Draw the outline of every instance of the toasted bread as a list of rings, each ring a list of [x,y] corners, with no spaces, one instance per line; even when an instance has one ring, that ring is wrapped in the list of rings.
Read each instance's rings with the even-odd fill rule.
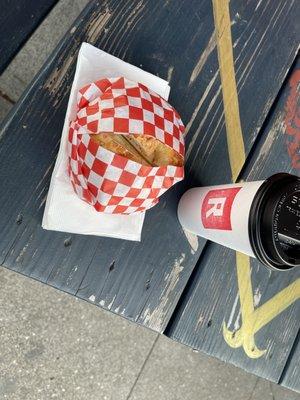
[[[103,147],[115,153],[123,156],[144,165],[159,166],[165,166],[170,165],[179,166],[183,166],[183,157],[180,155],[171,148],[158,140],[152,137],[144,135],[137,135],[133,134],[125,135],[110,133],[100,133],[90,137]]]
[[[124,139],[123,135],[119,135],[111,133],[99,133],[101,134],[91,135],[92,140],[96,141],[99,145],[115,153],[141,164],[150,166],[151,164],[146,161],[130,143]]]
[[[125,139],[130,142],[133,147],[153,166],[164,166],[168,165],[181,166],[183,165],[183,158],[178,153],[168,146],[164,144],[158,140],[152,137],[144,135],[125,135]]]

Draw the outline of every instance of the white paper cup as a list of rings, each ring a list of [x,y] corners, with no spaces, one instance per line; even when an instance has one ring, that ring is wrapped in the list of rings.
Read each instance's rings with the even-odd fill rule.
[[[282,270],[289,269],[300,264],[300,178],[289,174],[282,173],[274,175],[265,181],[246,182],[233,184],[194,188],[187,191],[181,198],[178,208],[178,217],[181,224],[187,231],[246,254],[256,258],[269,267]]]

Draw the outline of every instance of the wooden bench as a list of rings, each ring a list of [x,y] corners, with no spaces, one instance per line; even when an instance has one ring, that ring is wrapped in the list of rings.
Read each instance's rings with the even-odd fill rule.
[[[237,270],[234,253],[202,239],[186,235],[178,223],[176,215],[177,203],[182,193],[191,186],[229,182],[235,178],[254,179],[267,177],[277,170],[292,170],[285,143],[283,123],[285,98],[289,89],[282,85],[296,57],[300,30],[298,20],[299,8],[295,2],[232,1],[228,15],[227,1],[190,1],[119,1],[109,0],[104,3],[93,1],[88,5],[14,109],[13,117],[3,123],[0,134],[1,180],[3,188],[0,194],[0,263],[6,267],[53,286],[174,339],[238,365],[247,370],[299,391],[299,365],[295,359],[300,307],[296,300],[268,323],[254,337],[259,350],[269,350],[256,358],[246,355],[242,346],[233,348],[231,340],[225,341],[223,331],[232,330],[232,322],[238,321],[239,299],[236,271],[240,273],[241,281],[249,282],[249,266],[246,260]],[[112,54],[170,81],[171,89],[170,101],[179,111],[187,127],[186,146],[186,179],[167,193],[156,207],[146,214],[141,243],[44,231],[41,226],[44,205],[59,142],[79,47],[84,40]],[[232,138],[226,130],[223,106],[225,68],[221,69],[223,92],[220,78],[217,43],[220,56],[228,43],[228,35],[232,35],[235,76],[228,76],[233,88],[236,81],[240,114],[243,149],[242,158],[226,147]],[[252,297],[257,308],[297,279],[298,270],[282,274],[270,271],[251,259]],[[232,101],[232,106],[236,111],[238,104]]]
[[[299,326],[300,316],[299,300],[300,296],[300,271],[296,269],[287,273],[271,272],[254,259],[238,256],[231,250],[213,243],[208,243],[201,255],[200,262],[193,272],[177,307],[172,321],[168,327],[167,334],[173,339],[239,366],[248,371],[296,390],[300,390]],[[296,102],[297,87],[300,83],[300,57],[292,69],[265,123],[258,140],[253,148],[253,152],[246,162],[241,178],[245,180],[258,180],[277,172],[284,171],[299,174],[299,155],[300,143],[295,134],[296,130],[300,133],[300,126],[296,126],[292,116],[298,107],[298,115],[300,109]],[[298,151],[292,155],[293,144],[297,144]]]

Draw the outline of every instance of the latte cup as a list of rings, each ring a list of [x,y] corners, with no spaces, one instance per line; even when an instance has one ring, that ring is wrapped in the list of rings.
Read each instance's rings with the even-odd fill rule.
[[[192,188],[183,195],[178,206],[178,219],[185,230],[235,250],[256,258],[267,267],[278,270],[286,270],[300,266],[300,177],[285,173],[278,173],[265,180],[259,181],[203,187]]]

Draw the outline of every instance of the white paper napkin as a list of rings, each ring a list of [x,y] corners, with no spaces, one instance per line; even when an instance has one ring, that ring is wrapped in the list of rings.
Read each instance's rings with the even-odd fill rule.
[[[114,77],[123,76],[128,79],[142,83],[167,100],[169,95],[170,89],[168,82],[121,60],[87,43],[82,43],[78,56],[76,70],[68,104],[59,151],[52,176],[43,217],[42,225],[44,229],[74,233],[104,236],[140,241],[145,212],[143,213],[129,215],[105,214],[97,212],[94,208],[77,197],[73,189],[66,171],[68,159],[67,150],[67,140],[70,120],[74,119],[76,115],[76,103],[77,93],[80,88],[89,83],[107,77]]]

